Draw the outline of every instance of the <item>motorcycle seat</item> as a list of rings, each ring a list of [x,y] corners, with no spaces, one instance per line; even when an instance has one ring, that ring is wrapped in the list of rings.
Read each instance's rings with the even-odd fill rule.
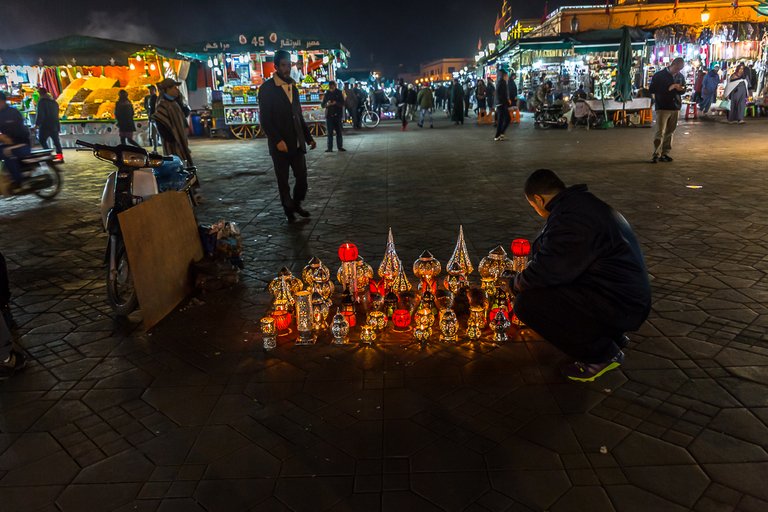
[[[22,158],[21,162],[25,164],[31,164],[46,160],[52,158],[53,153],[53,149],[39,149],[37,150],[32,150],[29,155]]]

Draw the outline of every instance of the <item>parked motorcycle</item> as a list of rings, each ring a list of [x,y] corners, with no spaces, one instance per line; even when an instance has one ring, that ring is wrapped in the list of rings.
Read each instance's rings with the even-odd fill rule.
[[[21,169],[24,180],[24,187],[17,191],[11,191],[11,182],[10,175],[4,167],[0,171],[0,196],[20,196],[34,194],[45,200],[51,200],[60,192],[62,185],[60,163],[50,149],[32,150],[29,156],[21,159]]]
[[[538,108],[535,113],[534,119],[535,127],[540,129],[559,128],[568,128],[568,119],[564,114],[562,105],[552,105],[550,106],[543,106]]]
[[[76,144],[92,150],[95,157],[113,165],[118,168],[108,176],[101,199],[101,213],[104,227],[109,236],[105,259],[107,266],[106,284],[108,301],[117,315],[126,316],[136,309],[138,302],[124,242],[118,218],[118,214],[131,208],[152,196],[167,190],[179,190],[187,194],[193,207],[197,204],[194,190],[197,184],[196,167],[185,168],[181,160],[175,156],[165,157],[156,153],[149,153],[143,148],[125,145],[111,146],[77,140]]]

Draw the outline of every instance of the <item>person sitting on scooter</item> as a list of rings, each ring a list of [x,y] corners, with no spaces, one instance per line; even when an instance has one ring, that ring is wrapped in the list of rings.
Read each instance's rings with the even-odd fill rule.
[[[537,90],[533,99],[533,103],[534,109],[538,109],[544,107],[548,102],[548,98],[550,93],[552,89],[552,81],[547,81],[539,86]]]
[[[6,95],[0,91],[0,157],[11,176],[13,192],[22,188],[23,177],[21,173],[21,164],[20,160],[30,154],[30,133],[20,112],[16,109],[8,106]]]

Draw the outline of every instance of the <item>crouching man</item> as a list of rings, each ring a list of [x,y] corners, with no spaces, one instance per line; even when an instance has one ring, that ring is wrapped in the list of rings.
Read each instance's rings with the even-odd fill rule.
[[[575,361],[563,368],[563,374],[572,381],[590,381],[621,365],[624,359],[623,349],[628,342],[625,332],[637,330],[648,317],[651,301],[650,285],[640,246],[630,226],[621,214],[589,192],[586,185],[575,185],[568,188],[552,170],[540,169],[531,174],[525,183],[524,192],[529,203],[546,222],[540,234],[533,244],[532,257],[527,268],[516,276],[513,284],[516,295],[514,308],[518,317],[528,326]]]

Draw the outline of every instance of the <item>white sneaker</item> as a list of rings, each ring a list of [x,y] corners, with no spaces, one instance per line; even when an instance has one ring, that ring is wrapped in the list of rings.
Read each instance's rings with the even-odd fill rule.
[[[493,141],[494,140],[495,141],[499,141],[503,140],[499,137],[494,137]]]
[[[505,134],[501,134],[499,138],[502,140],[506,140]]]

